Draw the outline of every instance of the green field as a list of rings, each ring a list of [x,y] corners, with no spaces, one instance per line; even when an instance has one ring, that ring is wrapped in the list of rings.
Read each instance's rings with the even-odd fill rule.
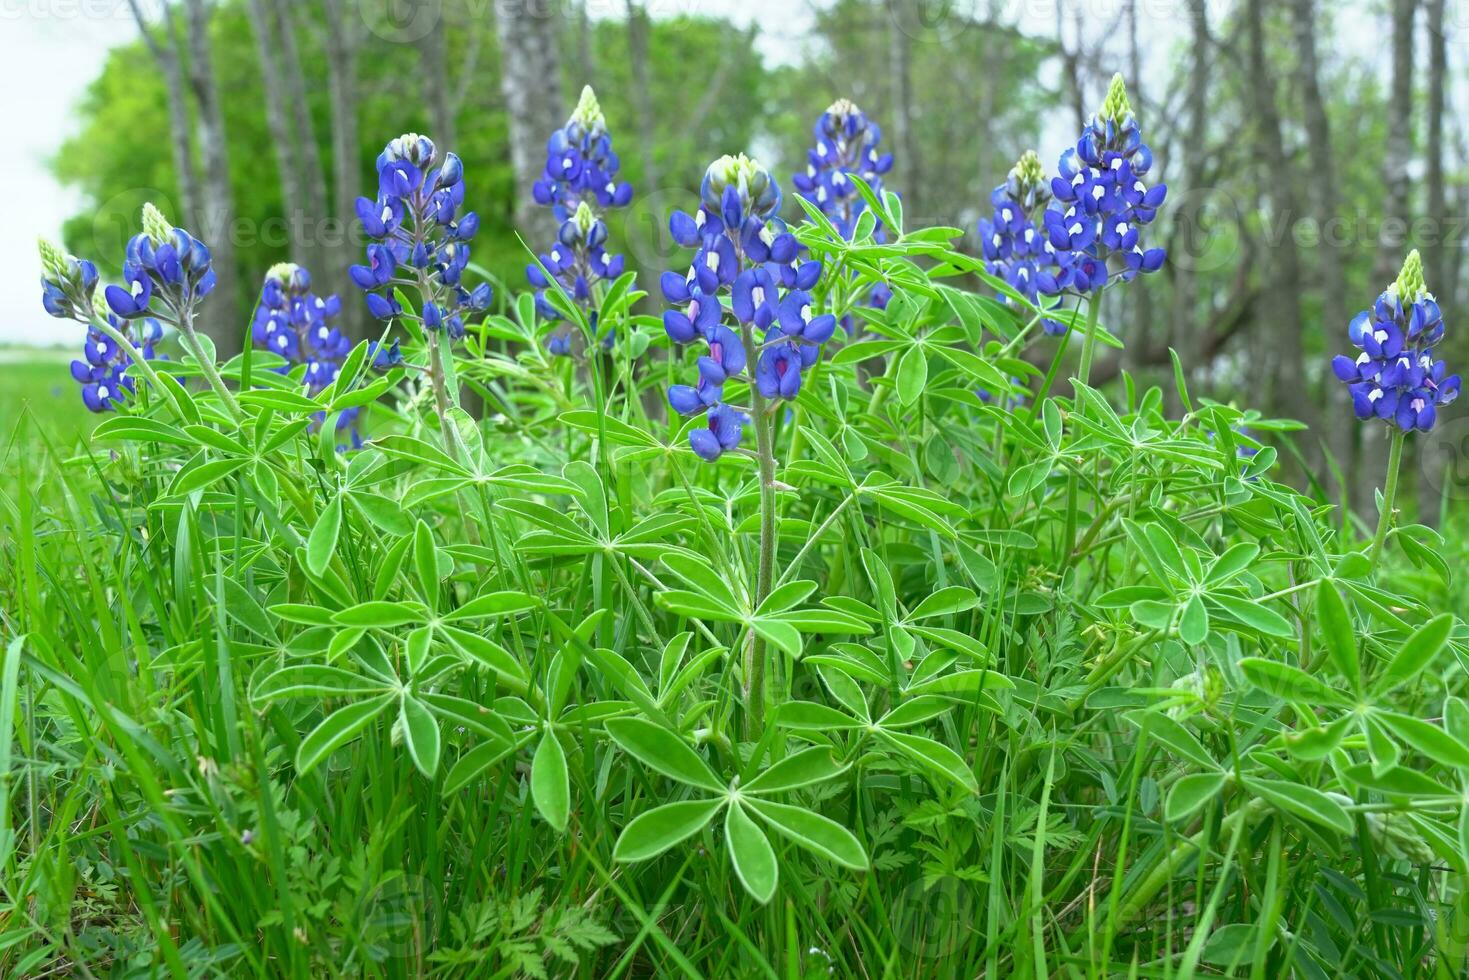
[[[82,434],[90,430],[96,419],[85,407],[67,369],[72,353],[59,349],[3,348],[0,352],[0,445],[8,452],[19,446],[49,444],[58,450],[71,449]]]

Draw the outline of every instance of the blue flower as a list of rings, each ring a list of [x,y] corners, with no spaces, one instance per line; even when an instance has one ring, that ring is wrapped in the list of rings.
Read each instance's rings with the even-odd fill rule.
[[[859,216],[866,208],[866,202],[849,178],[858,176],[877,194],[882,194],[882,176],[892,169],[893,155],[880,150],[881,129],[848,99],[837,99],[820,117],[813,128],[814,146],[808,152],[808,164],[804,173],[795,174],[791,180],[800,195],[828,216],[844,238],[851,240]]]
[[[1379,295],[1372,309],[1359,312],[1349,325],[1349,337],[1359,352],[1355,357],[1339,355],[1332,360],[1333,371],[1348,387],[1358,419],[1377,418],[1406,431],[1433,429],[1439,409],[1454,402],[1461,388],[1459,375],[1448,375],[1445,361],[1435,358],[1434,347],[1443,339],[1444,327],[1440,308],[1424,283],[1420,256],[1416,250],[1410,253],[1396,282]]]
[[[744,428],[751,421],[747,415],[728,405],[717,404],[706,411],[706,426],[694,429],[690,435],[690,444],[695,453],[707,461],[716,461],[723,453],[737,448],[741,442]]]
[[[41,277],[43,307],[50,316],[88,322],[94,311],[94,295],[99,279],[96,267],[92,262],[70,255],[48,241],[42,240],[38,242],[43,271]]]
[[[1144,248],[1141,238],[1142,229],[1153,221],[1167,194],[1166,184],[1149,185],[1146,179],[1152,164],[1152,153],[1142,141],[1140,128],[1130,106],[1121,75],[1114,76],[1102,109],[1092,118],[1076,144],[1061,155],[1057,175],[1051,182],[1053,200],[1044,217],[1043,228],[1057,258],[1056,290],[1084,293],[1103,288],[1113,275],[1125,281],[1161,268],[1167,253],[1161,248]]]
[[[281,263],[271,268],[266,274],[252,324],[252,341],[256,346],[280,355],[287,363],[281,367],[282,374],[296,364],[305,364],[304,378],[313,395],[334,381],[351,344],[334,322],[342,310],[339,298],[333,295],[323,299],[311,291],[311,279],[307,269],[291,263]]]
[[[1042,300],[1042,295],[1050,296],[1060,291],[1058,281],[1061,265],[1047,227],[1038,227],[1037,222],[1060,220],[1058,213],[1045,211],[1051,195],[1038,155],[1028,150],[1010,172],[1005,183],[995,188],[991,195],[992,213],[990,218],[979,220],[977,229],[987,272],[1005,282],[1033,306],[1045,309],[1055,305]],[[1066,326],[1047,317],[1042,323],[1045,332],[1055,335],[1065,333]],[[1014,300],[1007,294],[1003,295],[1007,303]]]
[[[461,213],[465,195],[462,161],[452,152],[440,153],[430,138],[410,132],[390,141],[377,159],[378,191],[375,198],[360,197],[355,208],[366,234],[375,241],[366,250],[367,264],[351,266],[349,276],[364,293],[369,310],[377,319],[390,319],[402,315],[402,309],[389,290],[393,286],[418,286],[426,308],[432,303],[438,315],[432,327],[424,316],[425,329],[445,332],[452,341],[465,335],[464,317],[485,311],[493,296],[486,283],[468,290],[461,281],[470,259],[470,243],[479,228],[479,216],[473,211]]]
[[[83,402],[90,411],[98,413],[116,409],[134,393],[135,385],[129,370],[133,362],[126,349],[95,327],[89,327],[83,348],[83,358],[71,361],[70,368],[71,376],[80,384]],[[122,333],[147,360],[156,359],[155,345],[162,338],[163,330],[160,321],[150,317],[126,321],[109,312],[97,311],[97,316],[104,316],[110,326]]]
[[[556,243],[526,268],[527,279],[536,290],[536,310],[543,318],[554,321],[563,316],[545,297],[546,289],[557,288],[585,311],[593,306],[594,290],[598,282],[622,276],[625,267],[624,256],[611,254],[605,248],[609,233],[602,217],[606,209],[625,207],[632,198],[632,186],[616,179],[621,164],[612,147],[603,112],[590,86],[586,86],[568,122],[552,134],[547,144],[547,159],[542,178],[532,186],[535,202],[550,208],[560,222]],[[571,354],[570,337],[561,333],[547,340],[549,352],[560,357]],[[604,347],[611,347],[611,333],[602,339]]]
[[[212,289],[216,280],[208,247],[182,229],[172,227],[157,208],[149,203],[144,205],[142,215],[143,231],[131,238],[127,245],[123,273],[126,286],[110,285],[105,289],[105,298],[112,312],[124,320],[148,315],[156,295],[164,308],[156,314],[190,330],[195,304]]]
[[[701,187],[701,207],[692,215],[679,211],[670,216],[669,228],[676,241],[696,251],[688,273],[665,272],[659,280],[665,297],[672,307],[663,313],[664,328],[675,345],[703,341],[709,349],[698,360],[698,386],[674,385],[668,391],[669,406],[682,415],[706,414],[707,426],[691,430],[691,447],[709,461],[738,446],[749,416],[721,402],[724,384],[732,380],[754,382],[757,409],[764,409],[764,398],[793,398],[799,391],[803,371],[813,365],[836,326],[836,318],[829,312],[813,315],[809,290],[821,277],[822,263],[804,258],[804,249],[777,216],[781,190],[764,167],[742,155],[722,157],[709,166]],[[753,378],[745,374],[751,355],[757,358]],[[733,325],[726,323],[725,295]],[[765,337],[757,351],[754,338]]]

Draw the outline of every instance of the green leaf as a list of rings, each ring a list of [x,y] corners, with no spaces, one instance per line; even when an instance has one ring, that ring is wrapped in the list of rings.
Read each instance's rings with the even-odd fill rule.
[[[1179,620],[1178,631],[1179,638],[1185,643],[1191,646],[1202,644],[1209,634],[1209,619],[1204,602],[1198,594],[1193,594],[1184,606]]]
[[[774,851],[764,833],[745,812],[739,802],[731,802],[726,811],[725,833],[732,863],[737,876],[748,893],[763,905],[773,897],[778,878],[778,868]]]
[[[868,865],[867,856],[860,842],[847,828],[824,816],[803,808],[764,800],[748,800],[746,804],[778,831],[802,847],[818,855],[855,870],[865,870]]]
[[[322,664],[299,664],[282,667],[261,678],[252,685],[250,695],[252,702],[262,702],[279,698],[306,697],[327,698],[340,697],[372,692],[385,693],[382,682],[333,666]]]
[[[972,794],[978,794],[977,780],[970,768],[954,750],[943,744],[921,736],[880,729],[879,736],[903,755],[931,771],[951,780]]]
[[[1297,700],[1318,705],[1342,705],[1345,701],[1344,696],[1315,677],[1293,666],[1261,658],[1243,658],[1238,663],[1246,677],[1254,686],[1287,700]]]
[[[1376,711],[1373,715],[1403,741],[1432,761],[1445,764],[1460,769],[1469,769],[1469,748],[1442,728],[1419,718],[1387,711]]]
[[[405,744],[415,765],[425,777],[432,778],[438,767],[441,745],[441,734],[438,722],[428,707],[411,695],[404,694],[399,716]]]
[[[899,357],[896,374],[897,391],[904,406],[912,405],[922,395],[927,383],[928,373],[927,353],[923,345],[913,345]]]
[[[1177,823],[1184,821],[1218,794],[1226,782],[1227,775],[1221,771],[1190,774],[1182,777],[1172,786],[1168,794],[1164,810],[1166,819],[1170,822]]]
[[[334,554],[341,526],[342,510],[341,497],[333,497],[319,516],[309,536],[306,547],[306,561],[308,569],[318,577],[323,575]]]
[[[826,705],[817,702],[803,701],[791,701],[779,705],[776,715],[776,722],[779,726],[797,730],[820,731],[831,729],[848,729],[861,727],[863,723],[852,717]]]
[[[565,832],[569,818],[569,775],[564,751],[551,728],[547,727],[534,754],[531,770],[531,794],[536,807],[546,821],[559,832]]]
[[[1374,694],[1379,697],[1390,692],[1428,667],[1441,653],[1446,646],[1454,625],[1454,616],[1449,613],[1443,613],[1422,626],[1405,641],[1374,686]]]
[[[424,610],[420,604],[413,602],[401,602],[374,600],[355,605],[334,614],[333,621],[339,625],[367,628],[386,629],[411,623],[423,622]]]
[[[309,733],[302,741],[297,754],[297,771],[304,776],[339,747],[353,738],[397,698],[392,694],[380,697],[347,705],[330,714]]]
[[[464,619],[481,618],[506,615],[528,611],[536,608],[540,603],[535,599],[519,591],[498,591],[480,595],[442,617],[443,621],[450,622]]]
[[[830,780],[846,771],[850,766],[835,759],[829,749],[821,746],[813,746],[785,758],[766,769],[742,788],[743,793],[770,793],[783,792]]]
[[[1295,632],[1290,622],[1282,616],[1255,599],[1242,599],[1237,597],[1214,594],[1209,594],[1208,599],[1211,604],[1218,606],[1227,617],[1261,634],[1282,638],[1292,638]]]
[[[712,800],[691,800],[668,803],[641,814],[632,820],[623,830],[614,847],[613,860],[621,862],[636,862],[652,858],[702,830],[718,812],[725,802],[723,798]]]
[[[1299,783],[1285,783],[1245,777],[1244,784],[1251,791],[1285,812],[1344,834],[1353,833],[1353,826],[1351,818],[1339,803],[1319,790]]]
[[[1197,737],[1177,721],[1156,710],[1130,711],[1123,717],[1173,753],[1194,762],[1205,769],[1216,770],[1220,767],[1199,741]]]
[[[970,589],[960,586],[950,586],[928,596],[914,608],[908,617],[909,622],[927,618],[951,615],[974,608],[978,603],[978,598]]]
[[[414,565],[421,593],[431,612],[437,610],[440,593],[437,549],[432,532],[427,523],[420,519],[416,525],[414,535]]]
[[[529,679],[524,668],[511,652],[501,645],[485,636],[454,627],[441,625],[439,628],[454,648],[467,657],[485,667],[524,686]]]
[[[1361,672],[1357,646],[1357,640],[1349,612],[1337,589],[1329,580],[1323,579],[1318,584],[1316,591],[1316,607],[1326,649],[1338,671],[1347,679],[1353,690],[1361,690]]]
[[[725,787],[707,763],[685,742],[670,730],[642,718],[628,717],[608,720],[604,726],[609,736],[625,751],[650,768],[670,778],[683,783],[722,793]]]

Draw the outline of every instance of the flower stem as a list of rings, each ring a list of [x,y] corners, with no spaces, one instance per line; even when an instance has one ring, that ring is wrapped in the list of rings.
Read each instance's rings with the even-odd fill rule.
[[[1402,451],[1406,436],[1405,431],[1393,425],[1390,440],[1390,448],[1387,469],[1387,477],[1378,524],[1369,555],[1370,571],[1376,568],[1393,516],[1400,475]]]
[[[1080,364],[1078,374],[1078,380],[1084,385],[1089,384],[1090,375],[1095,349],[1097,328],[1100,309],[1100,298],[1098,293],[1092,293],[1088,296],[1087,311],[1087,318]]]
[[[757,386],[750,387],[758,457],[760,496],[760,533],[757,574],[753,606],[757,609],[768,595],[773,583],[776,542],[776,525],[775,464],[773,444],[773,421],[770,416],[767,403]],[[766,642],[756,631],[751,628],[745,668],[747,734],[754,740],[762,734],[764,725],[766,662]],[[751,331],[748,325],[743,325],[747,349],[753,349]]]
[[[164,387],[159,377],[151,365],[127,336],[102,318],[94,314],[90,318],[91,325],[119,346],[128,356],[131,362],[129,367],[136,367],[150,386],[157,390],[168,402],[177,417],[183,420],[184,414],[172,391]]]

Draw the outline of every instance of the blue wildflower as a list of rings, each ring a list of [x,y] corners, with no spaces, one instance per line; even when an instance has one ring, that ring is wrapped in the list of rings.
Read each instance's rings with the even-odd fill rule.
[[[336,380],[351,344],[334,322],[342,310],[339,298],[335,294],[324,299],[311,292],[311,277],[305,268],[292,263],[279,263],[266,273],[252,324],[252,340],[256,346],[281,356],[287,362],[278,369],[284,374],[297,365],[305,365],[302,379],[310,395],[315,395]],[[361,409],[353,406],[338,414],[335,430],[349,432],[353,448],[361,448],[358,426]],[[374,363],[384,354],[375,345],[368,352]],[[319,426],[326,416],[324,412],[313,416],[314,425]],[[401,360],[395,341],[390,353]]]
[[[882,177],[893,167],[893,155],[880,150],[881,130],[851,101],[843,98],[836,101],[821,115],[813,128],[814,146],[808,152],[808,165],[804,173],[794,174],[792,182],[802,197],[816,206],[830,218],[844,238],[851,240],[857,219],[866,208],[866,203],[851,180],[852,176],[860,177],[877,194],[882,193]]]
[[[632,186],[617,179],[620,162],[613,148],[602,110],[591,87],[585,86],[575,109],[565,125],[553,133],[547,144],[547,160],[542,178],[533,185],[533,197],[539,205],[550,207],[560,223],[555,244],[526,268],[527,279],[536,290],[536,309],[544,319],[561,320],[561,313],[545,298],[545,290],[555,287],[582,309],[591,309],[596,283],[617,278],[625,269],[624,257],[607,252],[608,231],[602,217],[607,209],[625,207],[632,198]],[[554,356],[568,356],[572,349],[570,335],[562,331],[547,340],[548,349]],[[611,333],[602,339],[603,347],[611,347]]]
[[[1444,325],[1440,308],[1424,282],[1420,256],[1416,250],[1410,253],[1396,282],[1380,294],[1371,310],[1360,311],[1349,324],[1349,337],[1359,352],[1355,358],[1338,354],[1331,363],[1336,376],[1347,384],[1358,419],[1377,418],[1406,431],[1433,429],[1439,408],[1453,403],[1461,388],[1459,375],[1448,375],[1444,360],[1435,358],[1434,349],[1444,336]]]
[[[708,168],[701,185],[701,207],[692,215],[679,211],[670,216],[669,228],[677,242],[696,250],[689,272],[682,276],[669,271],[661,277],[662,291],[672,307],[663,314],[665,330],[676,345],[704,341],[708,352],[698,360],[698,386],[673,385],[668,392],[669,405],[682,415],[706,414],[707,426],[693,429],[690,444],[701,457],[711,461],[738,446],[750,416],[721,402],[726,381],[754,381],[757,411],[764,409],[764,398],[792,398],[798,393],[803,371],[816,362],[821,345],[832,336],[837,320],[830,314],[812,315],[809,290],[820,279],[821,262],[804,259],[802,248],[777,214],[782,191],[766,169],[742,155],[721,157]],[[756,360],[752,379],[746,372],[752,354]],[[728,313],[720,296],[729,295]],[[764,335],[758,350],[755,338]]]
[[[150,311],[188,329],[197,302],[213,288],[216,278],[211,266],[211,254],[207,246],[182,229],[172,227],[153,204],[145,203],[142,213],[143,231],[130,239],[126,247],[123,277],[126,286],[108,285],[105,291],[106,302],[115,315],[125,320],[147,316]],[[163,308],[154,310],[154,294]]]
[[[694,429],[690,435],[690,444],[696,454],[710,462],[718,460],[723,453],[737,448],[742,440],[744,427],[751,422],[749,416],[728,405],[714,404],[705,414],[707,426]]]
[[[1057,175],[1051,182],[1053,203],[1043,216],[1044,229],[1057,258],[1057,289],[1083,293],[1103,288],[1112,276],[1125,280],[1160,269],[1167,255],[1162,248],[1143,248],[1140,231],[1153,221],[1168,192],[1164,184],[1149,185],[1146,180],[1152,164],[1152,153],[1142,141],[1140,128],[1129,104],[1121,75],[1115,75],[1101,110],[1091,120],[1075,146],[1062,153]]]
[[[465,336],[465,317],[485,311],[493,296],[487,283],[470,290],[462,282],[470,257],[470,244],[480,225],[476,212],[461,213],[465,195],[462,161],[452,152],[440,154],[430,138],[410,132],[390,141],[376,160],[379,188],[375,198],[359,197],[356,208],[364,230],[375,242],[367,247],[366,265],[353,265],[348,272],[356,285],[364,290],[369,311],[378,319],[390,319],[403,313],[390,291],[393,286],[416,285],[424,299],[424,328],[446,333],[451,342]],[[427,310],[431,305],[436,313],[431,327]]]
[[[48,241],[40,240],[38,244],[42,263],[42,303],[47,313],[54,317],[89,322],[94,310],[94,296],[99,279],[97,269],[92,262],[68,254]]]
[[[1056,249],[1045,230],[1037,227],[1036,220],[1047,208],[1051,195],[1038,154],[1028,150],[1010,172],[1005,183],[995,188],[991,195],[992,216],[979,221],[977,230],[988,274],[1003,280],[1034,307],[1046,308],[1052,305],[1043,301],[1041,295],[1051,296],[1059,292],[1058,275],[1060,268]],[[1046,317],[1041,323],[1046,333],[1058,335],[1066,331],[1065,325]]]
[[[89,325],[83,348],[83,358],[71,361],[70,374],[81,386],[82,399],[87,408],[94,413],[114,410],[134,394],[135,383],[130,370],[134,361],[127,349],[94,326]],[[105,308],[95,309],[95,314],[129,341],[145,360],[157,359],[156,345],[163,337],[163,326],[156,318],[146,317],[125,321]]]

